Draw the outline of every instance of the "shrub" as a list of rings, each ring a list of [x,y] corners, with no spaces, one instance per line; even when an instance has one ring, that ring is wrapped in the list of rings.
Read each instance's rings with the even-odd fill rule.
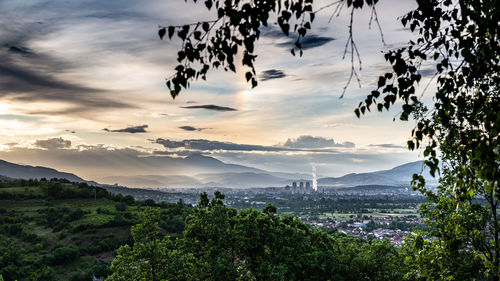
[[[142,202],[143,207],[144,206],[156,206],[156,202],[152,199],[148,199]]]
[[[84,211],[82,209],[78,208],[69,213],[67,217],[67,221],[72,221],[77,220],[83,217],[84,215]]]
[[[9,224],[11,225],[6,225],[4,226],[4,230],[9,234],[15,236],[13,235],[18,235],[22,233],[23,229],[21,224]]]
[[[92,278],[91,273],[85,273],[79,272],[77,273],[73,273],[69,278],[70,281],[85,281],[92,280]]]
[[[68,263],[74,260],[79,257],[79,250],[75,248],[71,247],[64,246],[57,248],[53,251],[52,256],[52,260],[51,260],[53,265],[60,265]]]
[[[31,273],[30,278],[30,280],[35,281],[55,281],[57,280],[55,271],[52,267],[46,266],[36,271]]]
[[[106,277],[111,274],[111,272],[108,265],[106,263],[102,263],[102,262],[93,266],[91,271],[94,276],[101,277]]]
[[[123,203],[119,203],[115,205],[116,210],[122,212],[126,210],[127,209],[127,205]]]
[[[135,201],[134,197],[130,195],[128,195],[123,198],[123,202],[127,204],[128,205],[132,205]]]

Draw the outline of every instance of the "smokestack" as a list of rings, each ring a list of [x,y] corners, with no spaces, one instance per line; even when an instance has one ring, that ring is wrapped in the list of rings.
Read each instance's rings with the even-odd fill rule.
[[[313,185],[313,189],[316,193],[317,189],[317,185],[316,172],[316,168],[314,163],[311,163],[312,169],[312,175],[313,179],[312,183]]]

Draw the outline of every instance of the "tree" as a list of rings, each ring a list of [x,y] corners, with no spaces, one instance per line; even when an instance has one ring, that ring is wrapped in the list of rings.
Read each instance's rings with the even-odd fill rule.
[[[134,242],[133,247],[126,245],[120,247],[117,251],[117,256],[113,261],[111,267],[112,274],[106,280],[139,280],[144,281],[149,280],[153,281],[166,280],[188,280],[184,278],[177,279],[182,273],[181,267],[177,267],[177,252],[172,250],[173,246],[173,242],[167,237],[161,238],[158,225],[159,217],[159,212],[157,209],[147,208],[144,212],[144,219],[142,223],[132,227],[131,231]]]
[[[460,251],[480,251],[484,263],[480,270],[494,280],[500,280],[500,227],[497,211],[500,189],[500,93],[500,53],[499,34],[500,4],[498,0],[417,0],[417,8],[401,17],[401,24],[417,34],[417,39],[409,42],[407,46],[386,52],[384,56],[393,70],[379,77],[377,88],[370,92],[354,111],[359,118],[375,107],[379,111],[387,110],[400,101],[402,105],[399,119],[403,121],[414,120],[415,125],[407,145],[411,151],[422,147],[426,165],[430,168],[432,176],[441,174],[440,162],[444,162],[447,168],[443,172],[443,181],[436,194],[428,189],[422,175],[414,175],[413,188],[422,192],[437,209],[437,213],[423,211],[430,217],[430,225],[443,231],[430,233],[448,242],[444,234],[453,227],[442,228],[437,217],[444,216],[444,223],[466,231],[485,233],[475,239],[482,239],[480,248],[470,240],[462,240]],[[291,52],[302,54],[301,41],[312,27],[316,13],[328,8],[339,10],[347,9],[352,17],[346,51],[350,49],[352,69],[348,84],[356,74],[354,66],[357,50],[352,34],[352,23],[355,9],[365,8],[372,9],[376,21],[376,0],[339,0],[325,6],[315,8],[312,0],[267,1],[263,0],[208,0],[203,3],[210,11],[213,7],[218,11],[216,20],[178,26],[160,27],[159,32],[160,39],[167,35],[171,39],[176,32],[183,43],[177,57],[179,64],[174,75],[168,79],[167,84],[173,98],[194,79],[203,78],[212,67],[235,71],[234,61],[236,54],[242,53],[242,64],[251,68],[244,75],[254,88],[257,84],[256,74],[253,64],[256,58],[254,54],[254,44],[259,38],[261,26],[267,26],[269,19],[274,16],[285,37],[295,33],[296,42]],[[425,105],[417,89],[422,76],[420,70],[425,63],[435,65],[436,71],[434,76],[437,86],[432,105]],[[470,219],[458,219],[461,213],[473,212],[476,200],[482,202],[479,206],[487,206],[487,214],[470,213],[481,217],[482,224],[468,224]],[[440,249],[442,256],[451,255],[453,248],[445,247]]]
[[[46,266],[36,271],[31,273],[30,278],[30,280],[37,281],[53,281],[57,280],[56,274],[55,270],[51,267]],[[1,277],[0,280],[2,280]]]

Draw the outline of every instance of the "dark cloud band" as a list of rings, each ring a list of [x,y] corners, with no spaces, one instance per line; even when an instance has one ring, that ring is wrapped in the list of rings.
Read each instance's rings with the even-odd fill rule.
[[[319,47],[328,43],[336,39],[332,37],[321,36],[314,34],[307,34],[301,41],[302,49],[305,50],[314,48]],[[283,39],[283,38],[287,39],[276,44],[281,47],[292,48],[297,40],[297,37],[292,35],[290,37],[286,37],[281,31],[276,28],[269,28],[262,33],[264,37],[275,39]]]
[[[183,126],[179,127],[179,128],[186,131],[200,131],[208,129],[206,128],[199,128],[191,126]]]
[[[261,81],[264,81],[274,79],[278,79],[283,78],[287,76],[283,71],[275,69],[268,69],[270,70],[263,71],[260,76]]]
[[[305,135],[303,136],[299,136],[298,138],[288,139],[283,146],[293,148],[317,148],[340,147],[354,147],[355,145],[354,143],[350,142],[336,143],[333,139],[329,139],[321,137],[316,137]]]
[[[147,133],[146,128],[148,128],[148,125],[142,125],[140,126],[134,126],[121,129],[109,130],[111,129],[105,128],[102,130],[109,132],[113,132],[132,133]]]
[[[406,149],[406,147],[401,145],[391,144],[371,144],[368,146],[372,147],[387,148],[402,149]]]
[[[331,153],[336,151],[329,149],[335,147],[354,147],[354,143],[350,142],[345,142],[341,144],[333,142],[333,139],[327,139],[318,137],[302,136],[296,139],[288,139],[284,146],[268,146],[256,145],[242,144],[227,142],[214,141],[203,139],[190,139],[178,141],[160,138],[152,141],[163,146],[168,149],[178,149],[180,148],[189,150],[208,151],[215,151],[219,150],[232,151],[251,151],[274,152],[286,151],[323,152]]]
[[[225,112],[226,111],[237,111],[237,109],[229,107],[220,106],[216,105],[197,105],[193,106],[185,106],[181,108],[192,109],[205,109],[209,110]]]

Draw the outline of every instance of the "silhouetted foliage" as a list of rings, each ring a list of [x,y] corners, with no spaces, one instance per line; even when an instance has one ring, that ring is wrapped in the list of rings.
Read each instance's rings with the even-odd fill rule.
[[[170,40],[176,35],[182,42],[182,49],[176,54],[179,64],[175,67],[176,73],[166,81],[172,96],[176,97],[182,89],[188,87],[191,81],[199,78],[204,79],[211,68],[222,68],[226,71],[230,70],[236,73],[235,58],[240,53],[242,66],[247,66],[250,70],[245,73],[245,78],[254,88],[258,83],[254,63],[257,57],[255,53],[255,42],[260,39],[261,28],[269,26],[267,21],[276,19],[277,24],[285,36],[295,38],[295,42],[290,51],[294,56],[298,52],[302,57],[303,49],[302,42],[311,28],[315,18],[316,13],[324,9],[334,7],[341,10],[344,5],[353,11],[367,5],[374,11],[377,0],[358,0],[338,1],[314,10],[313,1],[309,0],[268,1],[260,0],[245,1],[237,0],[225,1],[221,0],[208,0],[203,2],[208,10],[214,9],[217,13],[217,18],[210,21],[205,21],[182,25],[160,27],[158,33],[161,40],[167,35]],[[357,49],[351,37],[348,43],[354,53]]]

